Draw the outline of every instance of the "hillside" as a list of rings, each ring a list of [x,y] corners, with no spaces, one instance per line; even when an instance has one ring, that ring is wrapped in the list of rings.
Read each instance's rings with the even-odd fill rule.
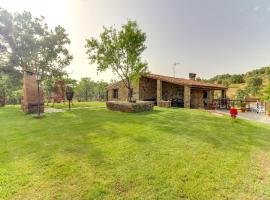
[[[245,74],[228,74],[218,75],[211,78],[205,81],[212,83],[226,85],[224,86],[228,86],[228,94],[227,92],[228,97],[233,98],[237,98],[245,96],[254,97],[260,97],[260,99],[263,95],[262,92],[270,83],[270,66],[266,66],[268,67],[262,67],[262,68],[246,72]]]

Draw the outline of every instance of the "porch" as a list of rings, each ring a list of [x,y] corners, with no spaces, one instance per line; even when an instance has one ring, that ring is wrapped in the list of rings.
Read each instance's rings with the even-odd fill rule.
[[[169,80],[153,79],[149,78],[145,78],[141,80],[140,85],[139,99],[145,101],[155,101],[156,104],[161,107],[199,108],[204,109],[210,109],[213,104],[215,91],[220,91],[221,96],[226,99],[226,91],[224,88],[220,88],[207,86],[199,81],[200,85],[193,84],[187,83],[186,85],[172,80],[176,79],[177,81],[178,79],[174,78]],[[193,81],[193,83],[198,83],[197,81]]]

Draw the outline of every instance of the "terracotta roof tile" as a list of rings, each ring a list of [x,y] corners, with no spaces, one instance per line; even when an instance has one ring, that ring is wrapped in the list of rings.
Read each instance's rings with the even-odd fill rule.
[[[153,79],[158,80],[159,80],[175,84],[182,85],[187,85],[193,87],[204,87],[209,88],[222,89],[226,89],[228,88],[221,85],[214,84],[198,81],[188,79],[180,78],[176,78],[167,76],[152,74],[150,74],[145,77]]]
[[[149,75],[144,76],[151,79],[164,81],[166,82],[175,84],[180,85],[187,85],[193,87],[211,88],[216,89],[229,89],[226,87],[221,85],[208,83],[204,82],[187,79],[181,78],[177,78],[166,76],[153,74],[149,74]],[[111,88],[119,84],[120,80],[119,82],[114,83],[108,86],[107,88]]]

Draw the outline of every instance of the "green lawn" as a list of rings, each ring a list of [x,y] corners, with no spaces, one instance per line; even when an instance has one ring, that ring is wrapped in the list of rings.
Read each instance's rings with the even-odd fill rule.
[[[19,111],[18,107],[10,107],[0,108],[0,199],[136,199],[198,199],[202,200],[215,199],[270,199],[270,126],[264,125],[242,120],[233,120],[228,117],[217,116],[200,110],[172,109],[155,108],[154,112],[149,112],[133,114],[109,111],[104,108],[80,109],[69,112],[47,114],[43,119],[36,119]]]
[[[96,101],[92,102],[77,102],[71,103],[71,108],[88,107],[96,107],[105,106],[106,103],[104,102],[99,102]],[[53,106],[53,103],[49,103],[48,106],[46,102],[45,105],[47,107],[51,107],[63,109],[64,107],[64,109],[68,109],[69,103],[68,105],[68,100],[65,104],[63,103],[55,103]]]

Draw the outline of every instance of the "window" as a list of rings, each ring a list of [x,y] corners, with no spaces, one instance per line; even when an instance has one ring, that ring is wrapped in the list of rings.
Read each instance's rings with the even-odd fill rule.
[[[118,89],[113,89],[113,98],[117,99],[118,97]]]

